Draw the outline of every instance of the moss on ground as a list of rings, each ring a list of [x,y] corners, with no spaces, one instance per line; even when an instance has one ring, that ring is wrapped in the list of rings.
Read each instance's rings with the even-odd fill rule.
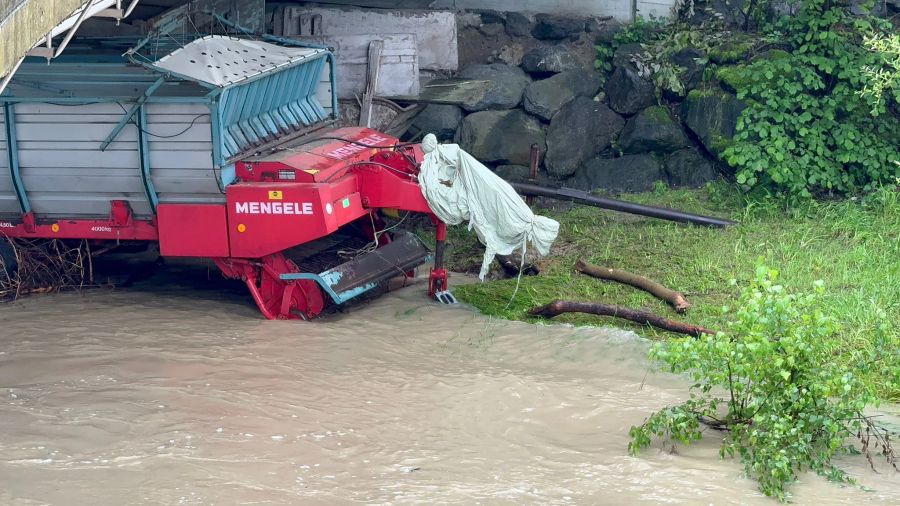
[[[768,77],[759,73],[748,72],[746,64],[738,65],[724,66],[720,67],[716,70],[715,77],[722,82],[725,88],[732,92],[736,92],[740,90],[748,88],[754,81],[761,82],[774,82],[787,76],[793,71],[789,65],[789,60],[792,58],[790,54],[782,50],[774,49],[751,58],[751,63],[763,60],[785,62],[784,66],[775,68],[780,69],[772,77]]]
[[[658,124],[665,125],[674,124],[673,120],[665,107],[659,106],[652,106],[645,109],[641,112]]]
[[[752,43],[748,41],[741,41],[739,40],[726,42],[710,49],[709,54],[709,60],[718,64],[730,64],[739,62],[746,59],[752,47]]]
[[[722,183],[699,190],[665,190],[626,197],[632,201],[734,218],[741,223],[723,231],[625,215],[578,205],[567,211],[539,210],[561,222],[561,233],[551,256],[539,262],[543,270],[540,276],[523,278],[517,297],[509,303],[517,280],[508,279],[455,287],[456,296],[488,314],[514,320],[537,321],[526,314],[526,309],[558,299],[601,302],[646,309],[662,315],[715,329],[723,327],[722,307],[733,303],[739,294],[729,280],[750,278],[759,258],[780,271],[782,282],[790,289],[807,291],[818,278],[825,282],[827,310],[841,326],[831,345],[839,358],[847,349],[872,346],[876,329],[885,324],[894,345],[900,345],[897,322],[900,316],[900,193],[888,190],[867,199],[811,203],[789,211],[776,201],[749,201]],[[634,288],[597,280],[576,273],[572,267],[579,258],[601,265],[619,268],[647,276],[684,293],[694,306],[688,314],[680,317],[664,303]],[[475,238],[459,226],[451,234],[451,265],[458,268],[479,260],[482,251]],[[574,314],[558,316],[553,321],[578,325],[608,325],[629,328],[651,339],[665,339],[671,334],[610,318]],[[900,399],[900,391],[882,391],[885,398]]]

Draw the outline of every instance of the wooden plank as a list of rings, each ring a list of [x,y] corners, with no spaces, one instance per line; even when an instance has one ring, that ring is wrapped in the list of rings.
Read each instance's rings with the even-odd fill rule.
[[[204,169],[212,169],[213,165],[211,151],[190,151],[172,152],[165,150],[155,149],[151,145],[150,156],[151,175],[163,169],[183,169],[195,171],[200,171]]]
[[[140,193],[144,191],[142,180],[135,170],[133,175],[127,177],[121,176],[116,177],[104,176],[59,173],[50,178],[31,174],[28,169],[22,169],[22,176],[23,182],[30,195],[33,192],[45,192],[49,193],[70,192],[99,193],[120,193],[125,192]]]
[[[125,113],[120,111],[118,114],[58,114],[52,113],[30,114],[17,113],[16,118],[16,124],[19,125],[33,123],[41,123],[57,125],[100,124],[108,124],[110,131]]]
[[[179,141],[175,142],[161,141],[151,141],[150,146],[151,152],[159,150],[174,151],[197,151],[206,152],[207,156],[211,156],[212,148],[212,142],[183,142]]]
[[[117,178],[121,177],[125,178],[137,175],[139,177],[139,172],[134,168],[99,168],[95,167],[74,169],[70,167],[64,168],[40,167],[31,167],[27,169],[33,177],[53,178],[60,174],[77,174],[83,176],[98,177]]]
[[[17,198],[14,193],[10,194],[0,193],[0,216],[9,216],[17,218],[21,216],[21,209]]]
[[[20,150],[31,150],[35,151],[48,150],[52,150],[72,152],[85,151],[98,151],[100,142],[91,141],[19,141],[18,143]],[[117,141],[112,143],[107,147],[106,151],[133,151],[137,148],[134,142]],[[179,143],[189,145],[191,143]]]
[[[221,193],[215,180],[211,178],[194,178],[178,179],[154,178],[154,183],[158,194],[179,194],[187,196],[220,195]]]
[[[158,192],[159,201],[165,203],[205,204],[221,203],[226,201],[225,195],[221,193],[214,194],[210,193],[200,195],[192,194],[174,193]]]
[[[210,124],[211,121],[209,113],[201,113],[197,114],[185,114],[181,115],[173,114],[161,114],[147,115],[148,123],[151,127],[156,124],[181,124],[185,127],[193,122],[195,125]]]
[[[194,123],[192,126],[189,121],[185,123],[166,123],[148,124],[146,130],[149,141],[164,140],[176,140],[184,142],[194,142],[211,141],[211,130],[208,124]]]
[[[397,95],[386,97],[393,100],[420,103],[427,103],[461,105],[461,104],[477,102],[485,95],[492,85],[491,81],[483,80],[453,79],[438,79],[430,82],[422,88],[418,95]]]
[[[33,167],[39,167],[50,168],[55,167],[72,169],[77,168],[103,167],[114,168],[128,168],[133,167],[136,172],[139,167],[139,155],[137,151],[116,151],[102,152],[98,150],[94,151],[82,151],[76,156],[65,150],[44,151],[26,150],[19,150],[19,163],[22,169]]]
[[[210,168],[202,169],[180,168],[167,168],[158,170],[151,176],[162,179],[166,178],[175,180],[180,179],[201,179],[215,182],[215,171]]]
[[[29,199],[33,211],[41,217],[60,218],[96,216],[97,217],[108,217],[110,210],[110,200],[128,200],[135,214],[145,216],[151,214],[149,205],[143,192],[137,193],[130,192],[120,193],[91,193],[33,192],[29,191]]]
[[[98,144],[106,138],[114,126],[114,124],[85,125],[80,128],[57,128],[52,124],[27,123],[27,124],[17,125],[17,133],[20,141],[78,141],[82,142],[91,141]],[[133,125],[126,125],[116,138],[117,141],[135,143],[137,139],[137,128]]]
[[[369,43],[367,63],[367,78],[365,90],[362,101],[359,123],[360,126],[371,127],[372,102],[375,96],[378,85],[381,68],[382,55],[384,51],[384,42],[381,40],[374,40]]]
[[[121,107],[116,103],[100,103],[92,104],[64,105],[45,103],[21,103],[16,105],[16,110],[17,114],[108,114],[121,116],[123,112]]]
[[[177,104],[159,103],[147,103],[145,107],[147,115],[150,116],[157,114],[176,114],[195,115],[210,112],[209,107],[207,105],[200,103],[196,104],[192,103],[181,103]]]

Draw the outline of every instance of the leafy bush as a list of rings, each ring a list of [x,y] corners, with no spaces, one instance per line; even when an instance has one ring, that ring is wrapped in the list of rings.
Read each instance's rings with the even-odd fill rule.
[[[738,123],[734,142],[724,153],[726,161],[735,168],[737,182],[748,187],[770,187],[781,193],[805,197],[824,192],[846,193],[871,190],[884,183],[892,182],[900,173],[897,148],[900,143],[900,121],[894,114],[875,119],[863,94],[869,82],[865,69],[884,68],[888,56],[885,52],[868,50],[863,44],[865,37],[886,32],[890,28],[886,21],[875,18],[853,16],[845,6],[837,6],[829,0],[805,0],[798,15],[781,19],[766,36],[767,45],[784,48],[790,57],[774,59],[760,58],[732,71],[733,81],[741,83],[736,95],[749,104]]]
[[[862,380],[862,373],[876,369],[886,381],[896,386],[900,381],[900,354],[895,343],[881,342],[870,351],[855,351],[850,366],[836,366],[835,351],[827,347],[836,324],[824,314],[821,302],[822,284],[818,281],[813,294],[791,294],[776,282],[778,273],[760,264],[755,279],[743,293],[735,308],[724,308],[731,317],[727,332],[698,339],[684,338],[657,344],[651,351],[651,357],[665,362],[674,373],[687,373],[695,383],[689,400],[652,414],[643,425],[631,428],[629,450],[634,453],[649,446],[653,437],[665,437],[684,444],[701,439],[701,424],[725,430],[720,456],[741,457],[748,475],[756,479],[763,493],[785,501],[788,496],[786,488],[801,471],[813,470],[835,481],[852,482],[851,478],[833,464],[833,455],[850,448],[844,444],[848,438],[856,436],[871,463],[874,447],[896,468],[897,458],[891,448],[887,433],[862,412],[865,408],[878,402],[873,387]],[[886,342],[885,332],[876,338]]]
[[[614,36],[611,43],[603,43],[595,45],[596,55],[594,67],[601,72],[602,80],[604,83],[607,74],[613,70],[613,58],[616,50],[623,45],[631,43],[644,43],[658,38],[665,23],[658,20],[646,20],[639,15],[633,23],[628,24]]]
[[[869,99],[873,106],[871,113],[876,117],[884,112],[887,101],[892,99],[895,103],[900,103],[900,34],[878,36],[869,36],[865,41],[865,47],[871,51],[884,55],[882,66],[867,66],[863,70],[868,82],[861,93],[863,97]]]

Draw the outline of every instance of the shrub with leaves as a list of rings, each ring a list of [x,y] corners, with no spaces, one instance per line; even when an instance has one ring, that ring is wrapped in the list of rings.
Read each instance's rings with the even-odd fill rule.
[[[892,114],[877,118],[870,113],[872,107],[862,93],[870,83],[865,69],[884,68],[888,55],[880,51],[870,51],[864,45],[864,38],[890,31],[890,24],[878,18],[853,16],[847,6],[828,0],[805,0],[798,15],[782,18],[766,35],[767,46],[784,48],[786,58],[771,59],[763,57],[732,71],[731,85],[748,105],[738,123],[734,141],[723,153],[726,161],[735,168],[737,182],[748,187],[760,186],[773,188],[779,193],[807,197],[824,192],[848,193],[871,190],[900,176],[896,146],[900,145],[900,119]]]
[[[900,105],[900,34],[895,34],[889,35],[873,35],[866,38],[865,47],[875,53],[879,53],[883,56],[881,66],[867,66],[863,70],[868,82],[861,92],[862,96],[870,100],[872,104],[872,115],[877,116],[884,113],[888,99]]]
[[[704,428],[711,427],[725,432],[720,455],[741,458],[748,475],[757,480],[763,493],[785,501],[788,497],[786,488],[803,471],[812,470],[836,481],[852,482],[851,478],[833,464],[833,456],[850,448],[846,441],[855,436],[870,463],[877,451],[896,469],[898,460],[891,447],[888,433],[863,412],[866,407],[878,404],[874,389],[860,378],[863,371],[879,370],[884,381],[900,383],[900,344],[879,336],[883,342],[869,351],[857,351],[849,365],[839,365],[827,338],[837,328],[823,310],[821,282],[811,294],[793,294],[777,283],[777,272],[760,264],[754,281],[745,289],[736,307],[723,309],[732,316],[726,332],[697,339],[685,338],[657,344],[651,351],[651,358],[664,362],[672,372],[687,374],[694,382],[689,401],[653,413],[643,425],[631,428],[629,450],[632,454],[649,446],[654,436],[685,444],[701,439]]]
[[[594,64],[595,68],[601,72],[602,80],[604,83],[607,74],[613,70],[613,60],[616,50],[623,45],[631,43],[643,43],[658,39],[663,28],[665,26],[663,22],[656,20],[646,20],[639,16],[632,23],[627,25],[618,33],[613,38],[611,43],[603,43],[595,45],[596,56]]]

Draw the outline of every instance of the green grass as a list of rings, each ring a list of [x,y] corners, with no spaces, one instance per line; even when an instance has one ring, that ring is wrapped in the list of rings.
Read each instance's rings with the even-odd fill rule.
[[[644,309],[714,329],[723,328],[723,307],[738,299],[737,288],[728,281],[751,278],[759,258],[780,272],[780,281],[790,290],[807,291],[818,278],[825,282],[827,311],[838,322],[840,331],[832,344],[838,357],[850,349],[872,346],[874,329],[886,322],[892,343],[900,344],[897,322],[900,317],[900,192],[886,189],[864,199],[808,203],[790,209],[773,200],[748,200],[722,183],[699,190],[666,190],[625,197],[638,202],[733,218],[741,224],[724,230],[681,225],[657,220],[627,216],[590,207],[576,206],[567,211],[538,210],[560,221],[562,230],[550,257],[541,260],[542,274],[523,278],[516,298],[509,303],[517,280],[508,279],[455,287],[456,296],[487,314],[514,320],[536,321],[525,310],[558,299],[602,302]],[[572,266],[579,257],[599,265],[623,269],[649,277],[684,293],[693,306],[686,315],[678,315],[662,301],[634,288],[591,278],[575,272]],[[457,226],[450,235],[450,267],[467,268],[480,262],[481,249],[472,235]],[[648,338],[664,339],[671,334],[619,320],[588,315],[561,315],[553,321],[584,325],[607,325],[629,328]],[[900,399],[900,392],[885,387],[880,394],[889,399]]]

